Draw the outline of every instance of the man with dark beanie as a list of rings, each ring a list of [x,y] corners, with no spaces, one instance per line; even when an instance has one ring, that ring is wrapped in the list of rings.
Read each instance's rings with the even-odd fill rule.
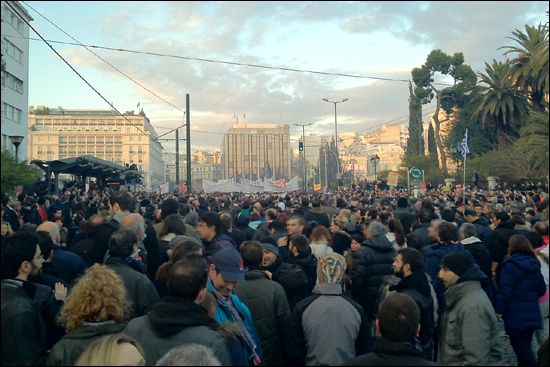
[[[438,349],[437,362],[443,365],[498,365],[501,359],[501,343],[495,311],[487,295],[481,287],[480,280],[488,278],[471,259],[470,254],[465,251],[454,251],[443,257],[438,275],[447,289],[445,293],[446,307],[441,322],[442,333]]]
[[[399,220],[404,228],[406,234],[410,233],[410,229],[413,223],[417,220],[417,216],[413,213],[408,210],[408,199],[404,197],[400,197],[397,201],[397,207],[394,211],[394,219]]]

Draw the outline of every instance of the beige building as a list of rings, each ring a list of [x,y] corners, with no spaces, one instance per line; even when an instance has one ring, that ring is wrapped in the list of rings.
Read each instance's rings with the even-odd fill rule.
[[[291,153],[290,146],[290,126],[286,124],[281,126],[274,124],[235,124],[224,137],[221,144],[221,155],[224,175],[224,179],[234,178],[239,182],[241,178],[256,180],[266,177],[273,177],[277,179],[285,178],[290,181],[290,157]]]
[[[89,155],[121,165],[136,164],[138,168],[143,174],[145,189],[150,188],[155,191],[158,186],[164,183],[162,153],[162,147],[157,140],[157,134],[144,113],[136,115],[131,111],[122,117],[113,110],[65,110],[61,108],[52,109],[42,106],[35,108],[31,105],[28,112],[28,154],[29,160],[35,159],[47,161]]]
[[[219,152],[210,153],[202,151],[196,151],[191,157],[191,178],[193,191],[196,187],[200,190],[203,188],[202,181],[204,179],[216,182],[223,179],[223,168],[221,162],[221,153]],[[166,175],[166,182],[170,182],[176,184],[176,153],[164,153],[163,157]],[[186,155],[180,154],[179,157],[179,184],[183,186],[183,184],[187,179],[187,166]]]

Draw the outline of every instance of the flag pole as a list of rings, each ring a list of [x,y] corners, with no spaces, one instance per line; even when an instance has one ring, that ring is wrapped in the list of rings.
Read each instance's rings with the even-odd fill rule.
[[[466,182],[466,160],[468,152],[466,148],[465,150],[464,159],[464,170],[463,174],[464,178],[463,193],[463,202],[465,206],[466,204],[465,200]],[[466,135],[465,133],[466,139],[466,144],[468,144],[468,130],[466,127]]]

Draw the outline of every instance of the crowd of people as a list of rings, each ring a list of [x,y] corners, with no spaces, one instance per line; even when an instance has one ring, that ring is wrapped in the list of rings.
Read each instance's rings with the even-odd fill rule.
[[[548,365],[549,298],[548,285],[549,210],[547,186],[521,185],[490,190],[470,186],[465,192],[432,186],[418,195],[380,185],[359,185],[326,193],[298,192],[279,195],[230,193],[168,193],[115,191],[97,186],[88,192],[70,187],[61,194],[50,194],[37,183],[34,190],[14,196],[2,192],[1,260],[2,324],[2,365],[212,365],[230,366],[397,365],[500,365],[502,358],[502,336],[508,336],[520,366]]]

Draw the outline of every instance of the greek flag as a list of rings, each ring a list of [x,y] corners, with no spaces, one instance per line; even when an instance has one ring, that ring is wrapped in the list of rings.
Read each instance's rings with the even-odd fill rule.
[[[466,131],[465,135],[461,143],[461,154],[464,158],[468,153],[469,155],[471,152],[470,146],[468,138],[467,131]]]

